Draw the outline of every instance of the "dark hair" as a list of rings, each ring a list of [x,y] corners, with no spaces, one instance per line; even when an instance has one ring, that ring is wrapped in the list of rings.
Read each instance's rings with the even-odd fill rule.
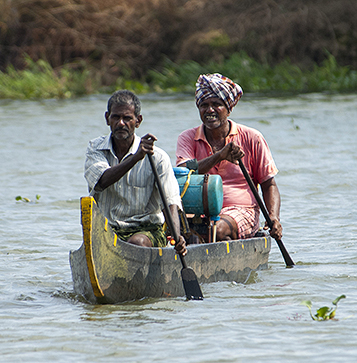
[[[137,118],[140,114],[141,110],[141,103],[139,99],[133,92],[126,90],[121,90],[114,92],[110,98],[109,98],[107,106],[107,111],[110,115],[111,109],[113,105],[133,105],[134,107],[134,113]]]

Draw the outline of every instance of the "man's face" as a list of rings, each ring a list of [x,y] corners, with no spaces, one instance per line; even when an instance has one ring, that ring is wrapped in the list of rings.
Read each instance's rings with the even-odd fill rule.
[[[227,109],[224,102],[219,98],[213,97],[205,100],[200,103],[199,107],[199,111],[201,119],[204,125],[209,129],[214,129],[219,127],[226,123],[229,115],[230,114]]]
[[[134,105],[118,105],[114,104],[111,109],[110,115],[107,111],[105,114],[106,121],[112,132],[113,138],[117,141],[132,139],[135,131],[135,128],[139,127],[142,121],[142,116],[140,115],[136,118],[134,110]]]

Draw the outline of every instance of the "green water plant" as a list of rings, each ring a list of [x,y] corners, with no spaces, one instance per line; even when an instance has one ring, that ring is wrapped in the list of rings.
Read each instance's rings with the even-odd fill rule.
[[[9,66],[4,73],[0,71],[0,98],[19,99],[61,98],[69,98],[94,92],[96,87],[88,69],[77,71],[65,66],[58,70],[53,69],[49,63],[44,60],[33,61],[29,56],[25,56],[26,68],[23,70],[16,70],[13,66]]]
[[[345,295],[341,295],[335,299],[332,303],[335,307],[329,307],[325,306],[321,307],[317,310],[316,314],[313,315],[312,310],[312,304],[310,300],[306,300],[301,303],[303,305],[307,306],[310,312],[310,315],[313,320],[320,321],[335,319],[336,312],[338,303],[342,298],[346,298],[346,296]]]
[[[221,73],[242,85],[244,92],[261,93],[285,93],[332,92],[353,92],[357,90],[357,71],[347,66],[339,65],[333,55],[327,53],[326,58],[321,65],[315,65],[313,69],[300,67],[287,59],[276,65],[271,65],[267,62],[259,62],[248,56],[245,52],[241,51],[230,55],[231,56],[218,62],[212,61],[206,64],[200,64],[191,60],[183,60],[175,63],[166,58],[159,70],[152,70],[148,72],[148,81],[149,85],[154,86],[154,90],[163,91],[189,91],[193,92],[194,85],[199,74],[204,73]]]
[[[106,69],[96,69],[83,60],[75,64],[67,65],[54,69],[49,63],[44,60],[33,61],[29,56],[25,56],[26,67],[19,71],[10,65],[5,72],[0,71],[0,98],[19,99],[63,98],[68,98],[97,93],[111,93],[115,90],[126,88],[141,94],[150,92],[167,93],[181,92],[193,94],[198,75],[204,73],[213,73],[217,72],[225,75],[242,85],[244,92],[264,94],[302,93],[313,92],[357,92],[357,71],[347,66],[341,66],[331,54],[327,54],[324,62],[320,65],[315,65],[313,69],[301,68],[287,59],[277,65],[270,65],[267,61],[259,62],[250,57],[244,52],[237,52],[219,61],[211,61],[205,64],[201,64],[192,60],[183,60],[175,62],[166,57],[154,69],[150,69],[139,79],[134,79],[130,70],[125,64],[119,64],[122,75],[105,80]]]
[[[21,201],[27,203],[37,203],[39,200],[41,196],[38,193],[35,198],[36,198],[34,202],[29,199],[30,198],[20,196],[16,196],[15,199],[17,201]]]

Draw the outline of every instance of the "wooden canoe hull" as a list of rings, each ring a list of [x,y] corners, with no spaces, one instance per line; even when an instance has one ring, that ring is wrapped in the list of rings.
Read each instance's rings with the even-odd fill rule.
[[[173,248],[150,248],[136,246],[119,240],[100,211],[92,197],[83,197],[81,201],[83,236],[83,244],[78,250],[70,252],[70,262],[75,293],[82,295],[91,303],[116,303],[150,297],[185,296],[181,275],[181,263]],[[187,263],[195,272],[200,283],[204,283],[220,281],[228,281],[245,282],[252,270],[266,269],[268,265],[268,259],[271,246],[271,240],[269,236],[242,240],[193,245],[188,245],[188,253],[185,258]]]

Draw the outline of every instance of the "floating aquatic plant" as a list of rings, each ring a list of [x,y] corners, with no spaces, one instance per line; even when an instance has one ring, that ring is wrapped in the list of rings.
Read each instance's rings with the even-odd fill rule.
[[[307,306],[310,312],[310,314],[313,320],[321,321],[326,320],[330,320],[335,318],[337,308],[337,304],[342,298],[346,298],[346,296],[345,295],[341,295],[335,299],[332,303],[336,307],[334,308],[332,307],[330,308],[326,306],[321,307],[317,310],[316,314],[312,315],[312,304],[310,300],[306,300],[301,303],[303,305]]]
[[[26,203],[30,203],[32,202],[29,198],[20,196],[16,196],[18,197],[15,197],[16,201],[21,201]],[[40,197],[40,196],[38,193],[36,196],[36,200],[32,203],[37,203],[39,201]]]
[[[299,126],[295,124],[295,120],[292,118],[291,117],[291,122],[295,130],[300,130],[300,127]]]

